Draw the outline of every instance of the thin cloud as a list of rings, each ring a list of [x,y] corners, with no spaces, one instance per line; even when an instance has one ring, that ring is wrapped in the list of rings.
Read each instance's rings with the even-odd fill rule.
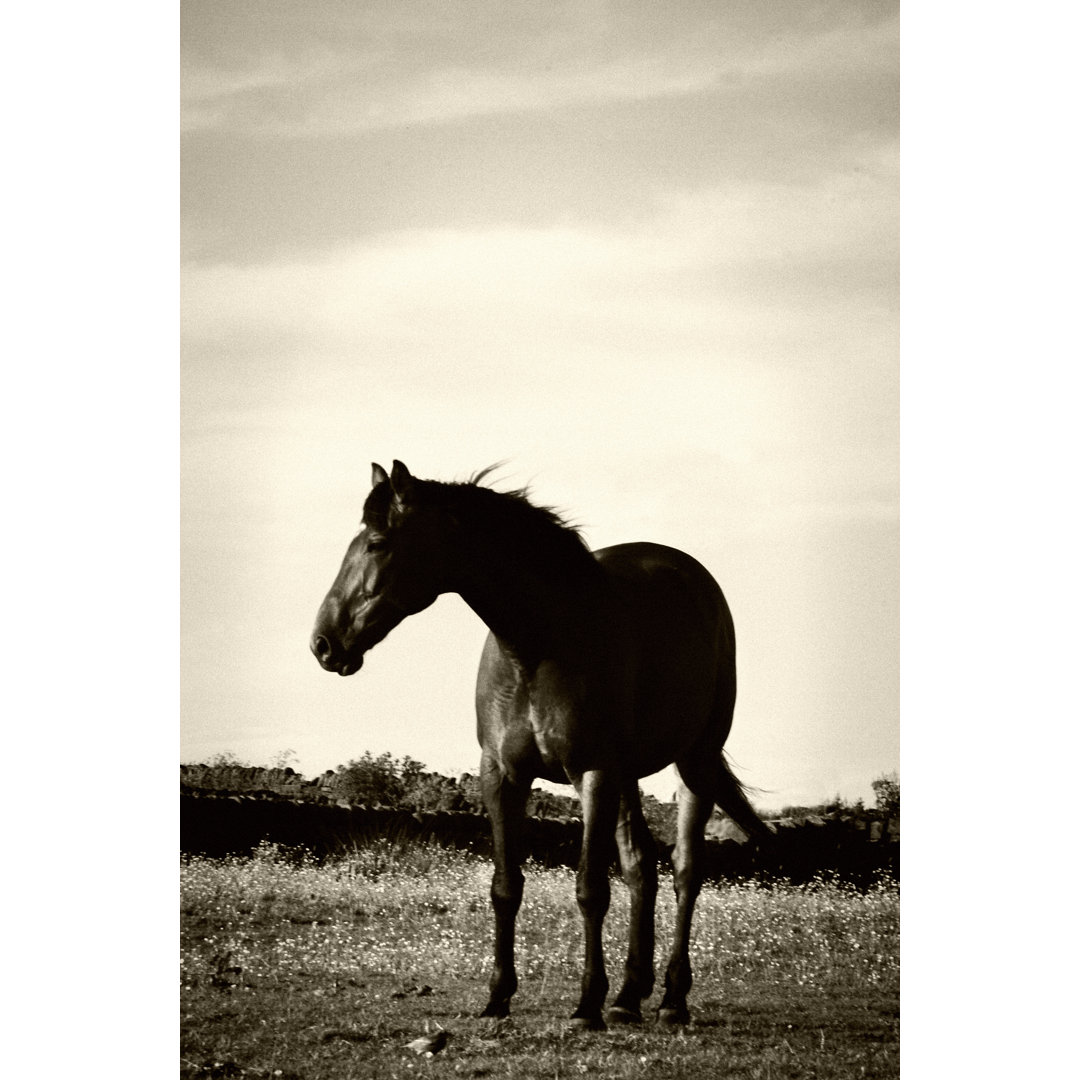
[[[293,52],[274,51],[241,68],[216,65],[210,58],[186,63],[182,78],[182,102],[185,131],[225,128],[236,133],[283,136],[330,137],[414,125],[439,124],[495,114],[516,114],[738,89],[753,81],[768,85],[804,80],[840,83],[898,70],[896,17],[870,21],[857,16],[837,27],[792,26],[763,40],[738,34],[718,19],[680,33],[678,24],[623,46],[619,55],[605,57],[607,43],[594,32],[574,48],[562,27],[554,26],[536,40],[496,39],[482,58],[469,53],[454,56],[456,42],[418,34],[410,41],[408,26],[397,37],[378,32],[334,46],[301,42]],[[562,43],[558,52],[546,43],[552,41]]]
[[[665,445],[697,458],[711,447],[753,479],[749,491],[773,492],[777,503],[758,519],[775,524],[776,514],[832,518],[841,512],[879,517],[895,510],[891,390],[895,327],[887,313],[869,320],[865,295],[850,299],[842,287],[809,300],[799,270],[826,275],[836,252],[828,230],[800,236],[799,223],[817,192],[799,194],[766,239],[766,295],[742,283],[760,254],[750,242],[759,226],[748,220],[724,249],[719,231],[700,237],[721,196],[713,191],[639,233],[520,228],[416,231],[384,237],[377,243],[341,248],[319,259],[253,267],[189,267],[184,274],[184,319],[192,385],[211,377],[218,402],[243,402],[260,410],[319,411],[319,426],[347,430],[361,412],[396,417],[407,411],[403,391],[422,415],[452,414],[457,430],[488,430],[505,414],[504,441],[541,439],[550,415],[589,431],[601,445],[619,446],[631,424],[641,445]],[[849,197],[845,255],[873,259],[857,239],[870,213]],[[756,196],[748,187],[739,204],[777,211],[775,191]],[[229,341],[231,364],[220,368],[207,355]],[[618,384],[619,409],[596,410]],[[774,236],[788,243],[789,256],[769,248]],[[838,182],[821,189],[831,197],[847,189]]]
[[[339,77],[341,64],[330,52],[291,56],[279,53],[265,54],[243,66],[217,66],[183,57],[181,65],[181,133],[217,129],[269,131],[274,126],[270,118],[273,110],[281,113],[281,122],[288,122],[289,113],[298,100],[305,100],[318,91],[313,88]]]
[[[520,345],[527,327],[542,332],[545,325],[572,327],[586,341],[624,326],[651,339],[663,334],[683,348],[695,332],[707,342],[739,333],[758,334],[771,313],[785,309],[787,333],[835,315],[847,302],[852,273],[862,275],[860,304],[878,279],[883,311],[895,306],[897,176],[893,153],[878,149],[846,171],[800,185],[752,184],[679,193],[665,198],[655,218],[632,229],[496,227],[418,230],[389,234],[298,260],[251,266],[189,266],[184,273],[184,311],[186,332],[197,337],[243,325],[343,341],[370,336],[377,328],[415,340],[425,326],[436,326],[443,343],[472,340],[481,328],[488,344]]]
[[[445,123],[479,116],[543,111],[590,103],[642,100],[705,90],[716,81],[714,70],[685,71],[671,70],[662,62],[651,58],[628,58],[580,70],[524,72],[445,66],[397,80],[386,74],[357,70],[347,58],[324,56],[290,64],[272,63],[255,70],[235,71],[189,68],[182,77],[182,122],[184,132],[222,128],[238,133],[283,136],[327,137],[413,125]]]

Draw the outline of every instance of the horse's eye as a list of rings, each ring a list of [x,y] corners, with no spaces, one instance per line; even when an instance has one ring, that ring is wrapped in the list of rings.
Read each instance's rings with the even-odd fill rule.
[[[383,539],[373,539],[368,541],[366,549],[369,553],[377,553],[385,550],[388,546],[387,541]]]

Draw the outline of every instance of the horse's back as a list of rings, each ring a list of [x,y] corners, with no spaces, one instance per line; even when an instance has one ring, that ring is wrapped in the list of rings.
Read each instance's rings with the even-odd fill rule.
[[[620,607],[629,605],[634,616],[643,622],[642,629],[655,637],[715,636],[719,647],[734,654],[734,632],[730,612],[720,587],[706,568],[690,555],[678,549],[654,543],[638,542],[617,545],[597,550],[594,555],[618,594]]]

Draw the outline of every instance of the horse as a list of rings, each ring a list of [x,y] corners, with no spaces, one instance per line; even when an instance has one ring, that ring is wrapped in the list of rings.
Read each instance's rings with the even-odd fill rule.
[[[610,900],[609,870],[616,856],[631,899],[630,939],[621,988],[605,1018],[609,1024],[642,1024],[642,1003],[654,990],[655,902],[658,889],[657,850],[642,811],[638,780],[674,763],[679,777],[677,840],[672,856],[677,919],[657,1020],[670,1026],[689,1023],[687,1000],[692,981],[689,948],[691,922],[703,875],[704,827],[715,803],[752,837],[765,841],[772,835],[750,804],[722,749],[730,730],[736,693],[735,640],[732,617],[720,587],[702,565],[683,551],[652,543],[628,543],[590,551],[577,531],[552,509],[532,503],[527,490],[499,491],[482,483],[490,468],[461,483],[419,479],[396,459],[389,474],[375,463],[360,528],[318,613],[309,646],[324,669],[346,677],[360,670],[366,654],[404,620],[447,592],[457,592],[489,628],[479,665],[475,697],[482,791],[493,837],[494,960],[484,1017],[506,1018],[518,983],[514,962],[515,921],[523,895],[523,840],[527,796],[535,779],[573,784],[580,798],[584,832],[575,893],[584,922],[585,955],[580,998],[570,1024],[588,1030],[604,1030],[607,981],[601,931]]]

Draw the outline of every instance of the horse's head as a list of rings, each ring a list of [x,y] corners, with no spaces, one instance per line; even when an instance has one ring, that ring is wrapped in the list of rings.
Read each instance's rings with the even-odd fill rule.
[[[324,669],[345,676],[360,670],[366,652],[385,638],[406,617],[427,608],[448,587],[445,563],[445,529],[439,528],[439,510],[424,507],[417,494],[424,482],[415,480],[404,465],[395,460],[390,476],[380,465],[373,465],[372,488],[364,504],[362,529],[349,546],[339,572],[319,610],[309,646]]]

